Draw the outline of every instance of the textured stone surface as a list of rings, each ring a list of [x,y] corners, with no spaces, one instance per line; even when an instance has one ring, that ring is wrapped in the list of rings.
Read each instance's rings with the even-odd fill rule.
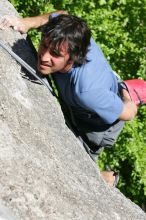
[[[142,220],[146,219],[146,214],[137,206],[121,194],[117,189],[109,187],[100,177],[98,169],[86,153],[79,142],[65,125],[62,113],[59,105],[57,101],[44,86],[30,81],[24,77],[25,74],[18,63],[0,47],[0,144],[0,202],[2,206],[0,206],[0,219],[7,219],[15,220],[10,213],[18,220],[112,220]],[[10,29],[5,31],[0,31],[0,40],[3,40],[6,44],[11,46],[21,57],[34,66],[34,59],[30,48],[25,40],[25,35],[23,36]],[[17,14],[15,10],[7,0],[0,0],[0,14]],[[3,206],[9,209],[8,211]]]

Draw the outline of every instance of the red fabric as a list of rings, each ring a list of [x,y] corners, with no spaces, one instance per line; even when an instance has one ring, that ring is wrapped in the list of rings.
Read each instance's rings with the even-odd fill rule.
[[[128,91],[131,98],[135,103],[135,104],[139,105],[140,104],[146,104],[146,82],[144,80],[138,79],[134,79],[132,80],[128,80],[124,81],[124,82],[126,86]]]

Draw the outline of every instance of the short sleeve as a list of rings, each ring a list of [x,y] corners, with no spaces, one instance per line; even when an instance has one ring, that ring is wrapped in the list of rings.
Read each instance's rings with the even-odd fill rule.
[[[83,92],[84,93],[80,93],[80,95],[77,99],[79,105],[84,108],[95,113],[105,121],[105,123],[110,124],[111,124],[118,119],[123,110],[123,103],[119,96],[116,94],[114,92],[103,89],[98,89],[98,90]]]

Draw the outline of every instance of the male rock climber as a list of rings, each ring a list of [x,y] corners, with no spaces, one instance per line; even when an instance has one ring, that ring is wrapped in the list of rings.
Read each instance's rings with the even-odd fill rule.
[[[26,18],[5,18],[0,23],[0,28],[3,29],[11,26],[16,30],[22,33],[27,33],[30,29],[42,27],[42,37],[38,53],[38,62],[37,67],[40,72],[45,75],[52,74],[54,80],[58,90],[61,99],[70,113],[70,118],[71,122],[76,129],[83,142],[86,146],[86,150],[94,161],[98,158],[99,153],[102,149],[113,145],[122,129],[125,121],[131,120],[137,115],[137,106],[131,99],[127,91],[120,86],[119,80],[108,63],[101,50],[97,45],[91,36],[91,32],[86,23],[80,18],[70,15],[63,11],[59,11],[39,16]],[[112,186],[115,180],[114,172],[101,172],[102,177]]]

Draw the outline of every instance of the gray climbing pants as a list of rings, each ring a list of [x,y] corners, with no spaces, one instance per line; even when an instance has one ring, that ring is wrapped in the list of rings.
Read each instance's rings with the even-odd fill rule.
[[[118,122],[107,129],[108,130],[102,131],[95,131],[83,133],[79,136],[81,136],[81,140],[85,149],[92,159],[95,161],[97,160],[99,155],[104,148],[107,147],[112,147],[119,135],[124,126],[125,122],[123,121],[118,121]]]

